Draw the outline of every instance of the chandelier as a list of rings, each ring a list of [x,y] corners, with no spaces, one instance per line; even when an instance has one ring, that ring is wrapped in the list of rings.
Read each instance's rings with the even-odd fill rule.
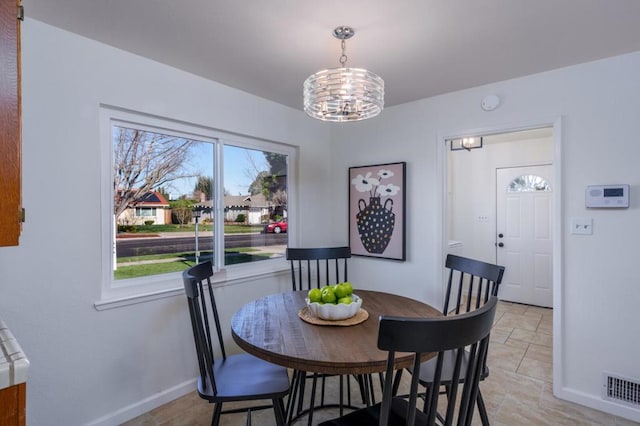
[[[326,121],[340,122],[361,120],[374,117],[382,111],[384,103],[384,80],[377,75],[365,69],[344,67],[347,61],[346,48],[346,40],[354,36],[354,31],[351,27],[342,26],[334,29],[333,36],[341,40],[342,55],[338,58],[342,67],[322,70],[308,77],[303,84],[304,111],[311,117]]]

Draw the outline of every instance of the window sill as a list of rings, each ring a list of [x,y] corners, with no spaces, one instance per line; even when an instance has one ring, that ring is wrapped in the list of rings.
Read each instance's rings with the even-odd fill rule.
[[[109,293],[104,295],[100,300],[94,303],[95,309],[99,311],[107,310],[176,296],[183,295],[184,291],[181,273],[167,275],[167,281],[177,283],[167,288],[145,291],[138,290],[138,286],[134,286],[124,289],[111,289]],[[261,278],[265,278],[271,276],[277,276],[289,271],[289,264],[283,259],[271,261],[258,262],[250,268],[245,265],[239,269],[233,267],[215,272],[213,276],[213,283],[215,287],[230,285],[234,285]]]

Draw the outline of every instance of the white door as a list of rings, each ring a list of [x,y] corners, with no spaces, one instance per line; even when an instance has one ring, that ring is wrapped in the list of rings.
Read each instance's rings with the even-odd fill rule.
[[[497,203],[496,226],[496,237],[497,263],[505,267],[505,273],[499,291],[499,298],[503,300],[547,307],[553,307],[552,270],[552,214],[553,169],[551,165],[541,165],[526,167],[502,168],[496,170],[496,199]]]

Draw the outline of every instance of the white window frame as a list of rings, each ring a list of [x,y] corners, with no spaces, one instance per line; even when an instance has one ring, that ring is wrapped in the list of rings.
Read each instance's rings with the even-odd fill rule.
[[[106,105],[101,105],[100,110],[99,137],[101,152],[101,253],[101,275],[100,298],[94,305],[97,310],[108,309],[184,293],[181,272],[118,280],[113,279],[113,262],[115,262],[115,224],[113,218],[113,153],[112,126],[117,125],[124,126],[212,143],[214,144],[214,171],[215,193],[220,195],[214,202],[214,223],[223,223],[224,215],[223,148],[226,144],[287,155],[288,161],[287,180],[288,212],[289,224],[288,241],[291,246],[297,234],[294,229],[297,201],[297,149],[293,146],[277,142],[235,134],[199,125],[146,114]],[[258,277],[278,274],[288,269],[288,263],[284,257],[221,267],[224,257],[224,235],[214,235],[215,266],[214,285],[223,285]]]

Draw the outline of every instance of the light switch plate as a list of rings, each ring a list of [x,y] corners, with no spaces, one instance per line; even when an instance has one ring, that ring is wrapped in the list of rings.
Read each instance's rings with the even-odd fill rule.
[[[571,218],[570,225],[571,230],[571,234],[592,235],[593,233],[593,220],[590,218]]]

